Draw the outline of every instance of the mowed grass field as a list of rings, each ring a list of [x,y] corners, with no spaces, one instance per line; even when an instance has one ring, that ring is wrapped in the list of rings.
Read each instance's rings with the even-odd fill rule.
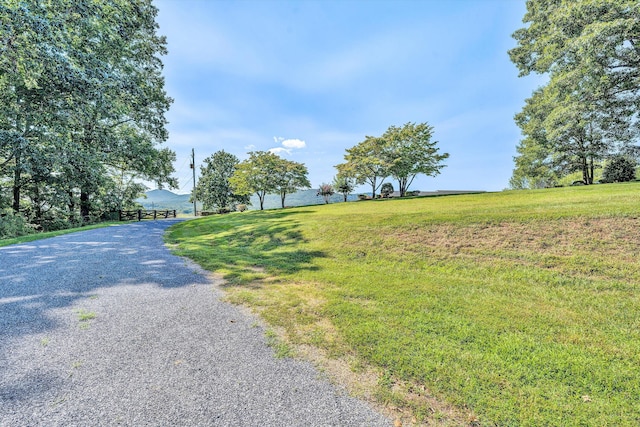
[[[343,378],[355,392],[370,396],[403,416],[403,423],[520,426],[574,425],[597,426],[638,426],[640,417],[640,184],[633,183],[441,197],[357,202],[281,210],[244,212],[193,220],[174,226],[167,238],[177,253],[227,277],[229,300],[254,307],[294,348],[314,350],[349,367]]]

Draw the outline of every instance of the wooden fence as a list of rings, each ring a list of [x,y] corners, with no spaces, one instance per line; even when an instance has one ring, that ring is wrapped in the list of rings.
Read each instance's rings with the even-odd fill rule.
[[[136,220],[140,221],[144,219],[153,219],[155,220],[159,218],[176,218],[176,210],[131,210],[127,211],[123,210],[119,210],[119,221],[127,221]]]

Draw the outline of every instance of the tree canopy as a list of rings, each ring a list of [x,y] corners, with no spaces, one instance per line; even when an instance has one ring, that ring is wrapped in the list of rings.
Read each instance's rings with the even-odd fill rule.
[[[276,176],[276,188],[280,195],[281,201],[281,207],[284,208],[286,195],[295,192],[300,189],[306,189],[311,187],[310,181],[308,179],[308,170],[304,164],[280,158],[273,172]]]
[[[385,178],[389,176],[387,159],[384,156],[384,149],[385,141],[380,137],[365,136],[365,140],[346,150],[344,158],[346,162],[336,166],[340,175],[354,177],[357,185],[363,184],[367,184],[371,185],[372,191],[372,197],[375,198],[375,194]]]
[[[230,183],[230,179],[233,175],[239,162],[238,158],[234,155],[221,150],[212,155],[204,160],[204,166],[201,166],[201,175],[196,188],[197,199],[203,203],[204,210],[213,209],[220,211],[235,211],[235,204],[250,204],[249,196],[235,193],[232,188]]]
[[[160,56],[166,53],[165,40],[157,35],[156,9],[150,0],[60,0],[53,2],[7,0],[0,5],[0,192],[0,202],[10,199],[13,211],[24,213],[37,223],[46,225],[47,219],[55,217],[85,218],[130,204],[143,188],[137,180],[155,181],[159,185],[177,186],[172,176],[175,153],[157,146],[167,139],[164,116],[172,100],[165,93]]]
[[[425,123],[414,123],[410,122],[400,127],[390,126],[382,137],[385,144],[384,154],[387,165],[387,172],[398,181],[398,188],[401,198],[405,196],[406,191],[418,174],[423,174],[429,176],[436,176],[445,165],[442,162],[449,157],[448,153],[439,154],[436,141],[432,141],[433,127]]]
[[[371,184],[373,199],[377,191],[387,177],[392,176],[398,181],[400,193],[404,196],[408,188],[418,174],[424,174],[428,176],[435,176],[445,166],[442,162],[449,157],[448,153],[439,154],[436,141],[431,141],[434,129],[426,123],[415,123],[409,122],[401,127],[390,126],[382,136],[378,137],[366,136],[364,141],[346,150],[345,162],[336,166],[340,175],[354,178],[356,184]]]
[[[347,202],[348,195],[354,191],[355,187],[355,178],[339,173],[334,177],[332,185],[335,191],[343,195],[344,202]]]
[[[255,152],[248,152],[250,158],[239,163],[234,174],[230,179],[231,186],[237,194],[250,194],[254,193],[258,196],[261,210],[264,210],[264,199],[267,194],[280,194],[282,207],[284,207],[286,195],[301,188],[309,188],[310,184],[307,177],[306,165],[284,159],[271,152],[257,151]]]
[[[518,45],[508,52],[523,76],[536,73],[549,76],[548,83],[534,93],[516,119],[524,137],[520,144],[512,183],[525,182],[533,183],[546,181],[553,174],[560,176],[577,170],[581,171],[584,184],[593,184],[594,170],[605,158],[618,153],[636,155],[639,130],[638,115],[640,111],[640,3],[634,0],[529,0],[523,21],[526,26],[513,33]],[[536,166],[530,167],[526,164],[533,153]],[[554,171],[551,175],[547,167]]]

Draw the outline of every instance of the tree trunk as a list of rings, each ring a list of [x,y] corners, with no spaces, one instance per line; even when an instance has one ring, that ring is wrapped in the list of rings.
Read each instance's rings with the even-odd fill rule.
[[[347,198],[348,194],[347,193],[343,193],[344,198],[344,202],[347,202]]]
[[[260,210],[264,210],[263,206],[264,202],[264,200],[266,193],[258,192],[257,194],[259,198],[260,206]]]
[[[35,208],[34,208],[36,220],[38,221],[42,219],[42,209],[40,193],[39,188],[37,182],[34,186],[34,193],[33,197]]]
[[[407,188],[406,181],[407,183],[406,179],[399,178],[398,181],[400,197],[404,197],[406,194],[406,186]]]
[[[284,210],[285,206],[285,202],[286,194],[285,192],[281,192],[281,206]]]
[[[82,220],[83,222],[88,221],[90,210],[89,193],[87,192],[83,189],[81,189],[80,202],[80,207]]]
[[[14,212],[18,213],[20,209],[20,195],[21,185],[20,181],[21,179],[21,167],[20,163],[21,159],[20,151],[16,149],[15,158],[14,183],[13,184],[13,202],[12,207]]]
[[[69,220],[73,222],[75,210],[75,205],[74,196],[72,191],[68,191],[69,201],[68,207],[69,211]]]
[[[589,183],[588,171],[586,155],[581,158],[582,173],[583,175],[583,181],[585,185],[588,185]]]
[[[590,178],[589,176],[590,182],[588,183],[593,184],[594,176],[594,162],[593,155],[590,159]]]
[[[375,199],[376,182],[376,178],[374,177],[371,182],[372,182],[372,199]]]

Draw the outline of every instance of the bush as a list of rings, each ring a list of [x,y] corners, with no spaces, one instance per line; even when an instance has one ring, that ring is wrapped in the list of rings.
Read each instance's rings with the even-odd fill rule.
[[[325,204],[328,204],[330,198],[335,192],[332,185],[330,184],[325,183],[321,184],[318,191],[317,196],[322,196],[325,202]]]
[[[23,215],[19,214],[17,215],[10,211],[0,212],[0,239],[7,239],[35,233],[36,231],[35,226],[29,223]]]
[[[245,204],[237,204],[236,207],[237,211],[242,212],[246,211],[247,209],[247,205]]]
[[[393,185],[390,183],[384,183],[381,188],[381,193],[382,197],[386,198],[390,197],[388,196],[394,192],[394,190]]]
[[[602,182],[608,183],[619,182],[628,182],[636,179],[636,162],[633,160],[624,156],[615,156],[608,162],[604,168],[602,178]]]

